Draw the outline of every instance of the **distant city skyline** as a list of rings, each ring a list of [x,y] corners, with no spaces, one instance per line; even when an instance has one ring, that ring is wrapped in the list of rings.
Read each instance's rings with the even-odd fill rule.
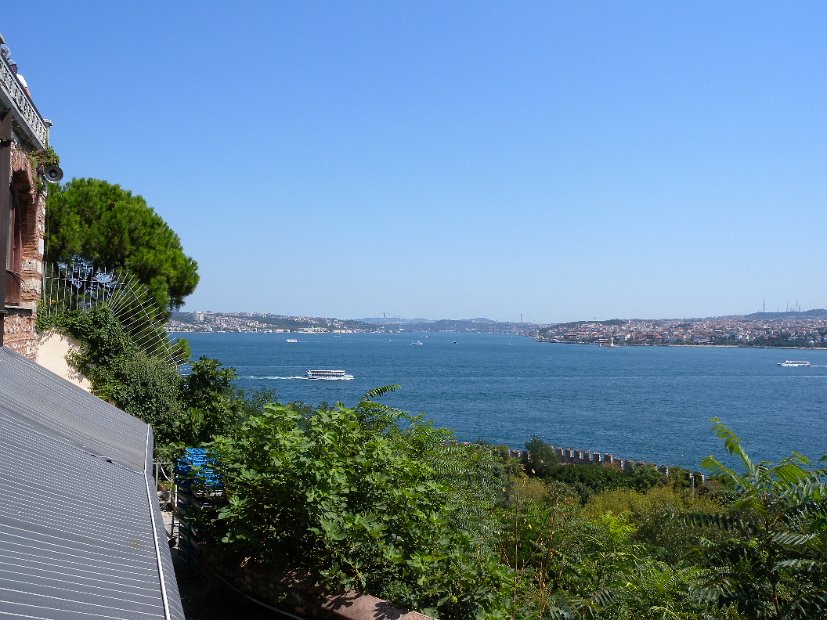
[[[634,317],[624,317],[620,316],[604,318],[593,317],[550,322],[534,320],[528,317],[522,316],[515,320],[507,319],[501,320],[481,315],[475,315],[463,317],[450,317],[444,316],[435,318],[416,316],[371,316],[349,317],[320,314],[294,314],[271,311],[252,310],[248,309],[240,310],[235,310],[204,308],[193,309],[189,308],[182,308],[179,312],[195,314],[265,315],[299,317],[353,321],[378,322],[384,318],[390,323],[398,322],[402,323],[424,321],[430,322],[449,321],[455,320],[462,321],[485,320],[508,323],[545,324],[553,324],[579,322],[603,322],[616,320],[629,321],[647,320],[658,321],[691,320],[716,319],[726,317],[745,317],[753,315],[805,315],[812,312],[823,311],[827,314],[827,309],[823,308],[788,308],[784,310],[764,310],[760,309],[750,312],[694,316],[684,315],[665,317],[644,316]]]
[[[822,2],[633,3],[459,2],[237,3],[209,1],[163,6],[88,1],[50,4],[48,19],[35,19],[23,2],[4,7],[1,30],[42,114],[54,122],[50,136],[67,177],[103,178],[143,196],[181,237],[183,248],[199,262],[200,284],[184,308],[354,318],[389,315],[434,319],[484,317],[492,320],[549,323],[595,319],[708,317],[827,306],[827,245],[819,241],[827,223],[827,89],[825,77],[827,6]]]
[[[296,333],[309,334],[450,332],[455,333],[492,333],[534,337],[541,341],[566,344],[596,344],[600,346],[686,345],[754,347],[827,348],[827,309],[806,312],[764,313],[718,317],[671,319],[618,319],[602,321],[583,321],[545,325],[532,323],[500,322],[479,319],[423,321],[388,318],[369,318],[362,321],[329,317],[303,317],[276,315],[268,313],[175,312],[167,324],[167,330],[172,334],[203,333]]]

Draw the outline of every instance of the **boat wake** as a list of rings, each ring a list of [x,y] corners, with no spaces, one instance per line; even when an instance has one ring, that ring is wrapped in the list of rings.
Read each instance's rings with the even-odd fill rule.
[[[302,380],[307,378],[303,376],[262,376],[250,375],[248,376],[244,376],[239,378],[250,380]]]
[[[252,375],[239,377],[239,378],[247,380],[266,380],[279,381],[302,380],[325,381],[348,381],[353,379],[353,376],[337,377],[321,377],[312,379],[306,376],[259,376]]]

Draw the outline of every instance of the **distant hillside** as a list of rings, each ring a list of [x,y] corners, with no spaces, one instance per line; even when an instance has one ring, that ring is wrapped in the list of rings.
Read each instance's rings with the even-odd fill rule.
[[[407,325],[431,325],[448,321],[453,321],[462,323],[483,324],[496,324],[500,322],[485,318],[455,319],[431,319],[417,318],[383,317],[381,318],[362,318],[357,320],[362,322],[377,325],[386,325],[390,324]],[[501,323],[505,325],[510,323]]]
[[[345,320],[332,318],[278,315],[267,313],[178,312],[173,312],[170,319],[170,330],[180,330],[184,328],[193,331],[257,331],[272,330],[291,331],[311,329],[329,331],[342,330],[359,331],[373,331],[376,327],[357,320]]]
[[[610,326],[619,326],[628,322],[628,320],[614,319],[609,320],[595,321],[578,321],[563,323],[558,323],[553,325],[560,327],[576,327],[588,324]]]
[[[422,318],[416,318],[412,319],[396,317],[377,317],[373,318],[366,318],[356,319],[362,322],[374,325],[405,325],[413,323],[422,324],[431,322],[430,320]]]
[[[768,320],[783,319],[806,318],[822,319],[827,318],[827,309],[813,309],[809,310],[796,312],[791,311],[781,312],[760,312],[744,315],[744,318],[752,320]]]
[[[249,332],[266,331],[293,331],[308,330],[319,331],[386,332],[422,332],[499,333],[525,335],[535,335],[540,325],[499,322],[484,318],[454,320],[450,319],[432,320],[419,318],[415,319],[407,319],[395,317],[352,320],[318,317],[288,316],[265,313],[173,312],[168,327],[169,331]]]
[[[726,321],[732,322],[799,321],[827,320],[827,309],[814,309],[801,312],[760,312],[747,315],[740,315],[685,319],[614,319],[599,321],[579,321],[551,324],[500,322],[485,318],[431,320],[422,318],[376,317],[360,319],[340,319],[320,317],[292,316],[250,312],[173,312],[168,327],[168,331],[289,331],[309,330],[324,332],[431,332],[494,333],[533,336],[550,340],[559,339],[584,330],[590,333],[579,336],[577,340],[602,337],[610,337],[621,329],[646,323],[649,329],[661,328],[669,323],[670,329],[687,330],[687,338],[701,341],[692,326],[702,323]],[[720,336],[714,335],[707,339],[713,341]]]

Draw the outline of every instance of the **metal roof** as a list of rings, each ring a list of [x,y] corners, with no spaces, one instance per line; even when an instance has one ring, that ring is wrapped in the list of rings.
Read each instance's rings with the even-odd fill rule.
[[[184,619],[171,559],[152,477],[152,434],[149,425],[108,404],[6,348],[0,347],[0,617],[79,620],[97,618]]]

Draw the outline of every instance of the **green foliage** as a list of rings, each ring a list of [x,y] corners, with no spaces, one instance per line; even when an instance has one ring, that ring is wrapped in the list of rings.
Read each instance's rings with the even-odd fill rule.
[[[135,352],[137,348],[122,327],[106,304],[101,304],[85,312],[78,311],[51,315],[39,314],[37,327],[39,331],[55,328],[68,333],[81,342],[81,352],[71,360],[80,372],[89,375],[95,367],[105,367],[111,365],[117,357]]]
[[[32,170],[42,172],[41,167],[54,165],[58,165],[60,161],[59,157],[52,146],[48,145],[42,150],[33,151],[29,153],[29,158]],[[44,182],[41,177],[41,174],[35,174],[36,192],[40,193],[44,186]]]
[[[618,468],[595,464],[579,464],[562,466],[552,472],[550,478],[570,485],[580,494],[581,500],[584,504],[594,494],[613,489],[622,488],[642,490],[665,484],[666,480],[654,467],[647,465],[639,465],[628,471],[623,471]]]
[[[604,515],[595,523],[583,519],[577,496],[553,494],[538,502],[516,496],[509,518],[514,529],[513,542],[503,541],[506,560],[521,578],[515,612],[523,618],[563,618],[600,617],[615,596],[616,591],[623,588],[629,575],[638,562],[638,548],[630,541],[634,531],[623,516]]]
[[[690,589],[702,569],[682,562],[662,562],[651,554],[652,546],[641,541],[638,519],[630,507],[635,506],[642,510],[659,506],[660,501],[669,499],[675,491],[661,487],[644,493],[628,490],[609,491],[594,498],[584,508],[580,507],[579,496],[563,483],[552,481],[544,496],[538,493],[535,480],[519,476],[514,485],[514,502],[508,512],[503,512],[503,531],[512,531],[512,536],[501,539],[503,558],[518,576],[512,617],[565,619],[586,618],[633,620],[644,618],[664,618],[685,619],[721,617]],[[688,505],[694,505],[692,498],[680,498]]]
[[[213,444],[225,488],[223,501],[213,516],[213,533],[233,549],[233,553],[279,570],[309,574],[329,589],[355,588],[440,617],[595,618],[626,620],[641,618],[809,618],[824,615],[826,493],[821,470],[808,470],[806,459],[796,455],[776,466],[751,464],[733,434],[716,427],[730,451],[753,468],[740,475],[711,458],[704,462],[727,480],[734,497],[731,507],[668,483],[651,468],[639,467],[631,473],[597,466],[563,466],[545,480],[528,476],[488,446],[453,444],[445,431],[370,400],[394,388],[371,390],[356,408],[267,404],[262,413],[246,419]],[[706,556],[691,552],[701,545]]]
[[[603,492],[591,497],[584,507],[583,514],[588,520],[597,521],[605,514],[624,515],[635,528],[633,540],[646,546],[653,558],[672,563],[687,559],[703,541],[721,539],[720,531],[717,527],[687,522],[686,516],[692,514],[722,514],[726,512],[724,507],[712,500],[666,486],[658,486],[641,492],[630,489],[617,489]]]
[[[54,262],[79,255],[89,259],[99,266],[126,268],[137,276],[149,289],[157,307],[163,311],[182,305],[184,297],[190,294],[198,283],[197,263],[183,253],[179,238],[142,198],[119,186],[95,179],[74,179],[68,183],[50,191],[47,202],[46,260]]]
[[[182,403],[188,414],[188,423],[178,440],[189,446],[197,446],[209,441],[213,434],[223,433],[238,422],[246,412],[246,402],[242,392],[232,385],[237,373],[231,368],[221,368],[220,361],[202,356],[199,360],[192,364],[191,373],[182,379]]]
[[[696,567],[686,567],[664,562],[641,559],[631,572],[626,573],[626,580],[622,587],[615,590],[608,604],[601,610],[600,617],[609,620],[638,620],[642,619],[685,620],[716,617],[708,613],[702,600],[692,594],[692,587],[701,571]]]
[[[107,305],[102,302],[87,311],[77,311],[51,316],[49,320],[40,322],[39,329],[53,327],[68,333],[81,343],[80,351],[69,359],[70,363],[89,378],[94,394],[152,425],[157,449],[162,449],[166,445],[179,439],[186,426],[186,415],[181,398],[181,380],[176,368],[166,360],[148,355],[137,347]]]
[[[233,369],[221,368],[218,361],[203,357],[192,365],[192,373],[182,378],[177,368],[166,359],[149,355],[138,347],[106,304],[101,303],[86,311],[72,311],[39,319],[38,330],[54,328],[72,335],[81,343],[80,351],[69,358],[70,363],[90,379],[94,394],[152,425],[155,438],[156,456],[167,460],[185,445],[200,445],[208,441],[214,433],[225,432],[242,418],[260,409],[265,402],[270,402],[275,395],[267,393],[255,394],[249,399],[231,383],[236,376]]]
[[[89,375],[97,395],[113,403],[121,409],[152,425],[156,443],[161,448],[178,440],[186,430],[187,420],[184,409],[181,405],[180,378],[177,369],[165,360],[151,357],[139,351],[117,356],[108,366],[96,366]]]
[[[503,562],[510,567],[519,578],[516,584],[513,601],[513,611],[521,617],[556,617],[565,600],[562,594],[566,588],[571,571],[578,562],[576,557],[579,540],[579,528],[582,522],[578,517],[578,498],[565,492],[565,488],[556,487],[555,492],[540,495],[533,480],[523,475],[517,477],[512,487],[512,504],[500,513],[502,533],[500,540],[500,551]]]
[[[554,452],[553,447],[535,435],[525,445],[525,450],[522,455],[521,463],[528,474],[536,476],[542,479],[546,479],[558,471],[560,467],[559,460]]]
[[[28,153],[34,169],[43,166],[58,165],[60,162],[60,158],[51,145],[47,145],[44,149]]]
[[[699,591],[710,602],[721,608],[732,606],[749,618],[814,618],[827,616],[827,487],[824,469],[813,469],[806,457],[796,453],[774,464],[766,461],[753,462],[731,430],[713,418],[713,430],[723,441],[727,451],[738,458],[743,469],[740,473],[710,456],[701,462],[714,475],[726,481],[734,491],[733,512],[723,517],[696,516],[693,520],[706,524],[712,523],[726,532],[725,540],[706,545],[704,553],[709,568]]]
[[[478,452],[445,450],[446,432],[394,410],[365,401],[356,408],[320,407],[310,413],[289,405],[270,404],[212,445],[224,486],[224,502],[214,523],[224,542],[232,544],[236,552],[275,569],[307,571],[329,589],[354,588],[450,618],[468,618],[502,609],[507,572],[470,525],[479,526],[480,513],[468,513],[461,504],[470,496],[460,489],[460,481],[478,477],[485,479],[492,464]]]

